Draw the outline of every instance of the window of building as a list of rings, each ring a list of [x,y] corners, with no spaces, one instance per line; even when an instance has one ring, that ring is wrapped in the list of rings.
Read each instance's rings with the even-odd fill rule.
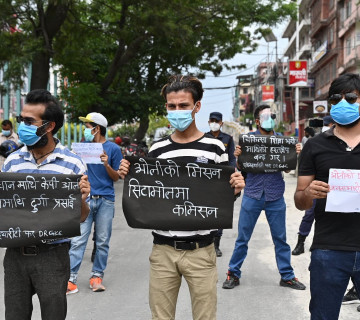
[[[325,83],[328,83],[330,80],[330,66],[327,66],[326,68]]]
[[[301,88],[300,93],[300,98],[308,98],[310,97],[309,92],[309,88]]]
[[[336,73],[337,69],[336,60],[334,61],[333,62],[331,66],[331,79],[335,79],[336,77]]]
[[[329,44],[332,44],[334,40],[334,30],[332,25],[329,30],[328,40]]]
[[[334,0],[329,0],[329,8],[332,9],[334,5]]]
[[[243,94],[247,94],[248,92],[248,88],[243,88]]]
[[[351,39],[350,37],[346,39],[345,44],[345,51],[346,55],[349,55],[351,52]]]
[[[346,5],[346,19],[350,17],[351,15],[351,8],[352,0],[349,0]]]

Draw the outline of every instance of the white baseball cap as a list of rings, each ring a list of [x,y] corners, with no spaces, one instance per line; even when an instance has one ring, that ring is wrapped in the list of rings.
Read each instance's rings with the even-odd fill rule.
[[[84,122],[92,122],[97,124],[106,128],[108,124],[108,122],[106,118],[101,114],[100,113],[92,112],[93,113],[89,113],[86,117],[79,117],[80,120]]]

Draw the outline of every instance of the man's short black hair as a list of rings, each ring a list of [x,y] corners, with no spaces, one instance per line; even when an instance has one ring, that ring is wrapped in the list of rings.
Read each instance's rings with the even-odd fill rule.
[[[201,82],[197,78],[193,76],[174,75],[170,76],[167,84],[162,87],[161,94],[167,101],[167,96],[170,92],[174,92],[183,91],[191,93],[194,101],[194,103],[202,99],[204,90],[203,90]]]
[[[259,105],[258,108],[257,106],[254,112],[254,119],[259,119],[259,113],[263,110],[269,108],[270,108],[270,106],[266,104],[261,104],[263,105]]]
[[[357,91],[360,95],[360,78],[359,74],[350,73],[346,73],[333,80],[330,86],[329,91],[329,98],[334,94],[343,93],[341,94]],[[360,118],[354,122],[350,124],[346,125],[336,124],[340,127],[346,127],[348,128],[356,126],[360,121]]]
[[[7,126],[8,124],[11,128],[12,130],[13,127],[12,122],[9,120],[3,120],[1,124],[3,126]]]
[[[360,78],[359,74],[348,73],[346,74],[340,75],[339,77],[333,80],[330,86],[329,91],[329,97],[335,94],[347,93],[351,92],[356,91],[360,94]]]
[[[93,122],[88,123],[94,128],[94,127],[99,126],[100,128],[100,135],[105,137],[106,135],[107,128],[104,128],[106,127],[100,125]]]
[[[315,130],[314,129],[310,127],[307,127],[303,130],[306,132],[312,137],[314,137],[315,134]]]
[[[25,100],[25,104],[34,105],[38,104],[42,104],[45,106],[45,110],[42,116],[41,115],[41,119],[50,121],[55,122],[55,126],[52,132],[53,135],[57,133],[58,130],[63,126],[64,118],[64,114],[57,99],[48,91],[43,89],[36,89],[29,92],[26,96]]]

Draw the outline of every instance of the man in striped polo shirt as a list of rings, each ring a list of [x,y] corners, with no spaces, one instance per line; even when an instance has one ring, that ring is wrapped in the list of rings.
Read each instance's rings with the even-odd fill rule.
[[[69,249],[69,239],[59,239],[52,242],[30,247],[8,248],[4,258],[5,320],[26,320],[31,318],[32,310],[32,295],[36,293],[39,296],[42,320],[65,320],[67,311],[66,292],[68,279],[70,274]],[[19,124],[18,133],[21,140],[25,145],[20,149],[9,155],[2,168],[2,172],[68,174],[84,174],[87,170],[81,159],[64,146],[53,136],[63,125],[64,115],[55,97],[45,90],[39,89],[31,91],[27,94],[22,112],[17,118]],[[86,175],[82,175],[79,185],[82,194],[81,215],[80,220],[84,222],[89,212],[89,208],[86,201],[90,191],[90,185]]]
[[[154,243],[150,259],[150,284],[149,299],[153,319],[174,319],[177,298],[182,276],[187,280],[191,296],[193,320],[216,320],[217,292],[216,287],[217,279],[216,256],[213,243],[216,230],[172,231],[156,230],[153,232],[154,238]],[[155,143],[149,151],[149,157],[168,159],[174,159],[187,162],[196,162],[228,165],[228,156],[222,142],[198,130],[195,121],[195,114],[200,111],[203,92],[202,83],[196,77],[176,75],[169,78],[168,82],[162,89],[161,93],[166,101],[167,116],[170,123],[176,130],[173,134]],[[234,189],[234,194],[238,195],[245,185],[244,180],[240,172],[234,172],[231,176],[230,184]],[[126,160],[122,160],[119,171],[120,178],[125,178],[129,171],[130,163]]]

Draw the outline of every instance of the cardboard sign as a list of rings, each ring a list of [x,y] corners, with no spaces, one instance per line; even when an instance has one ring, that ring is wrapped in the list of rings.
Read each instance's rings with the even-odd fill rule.
[[[79,187],[80,175],[8,173],[0,173],[0,247],[15,247],[31,245],[43,242],[53,239],[66,238],[80,235],[81,195]]]
[[[296,148],[295,146],[298,142],[297,138],[293,137],[258,135],[251,134],[249,135],[240,135],[239,142],[242,152],[238,160],[241,170],[246,172],[257,173],[266,173],[291,170],[295,169],[297,164],[297,159]]]
[[[74,152],[80,156],[83,161],[87,164],[102,164],[102,162],[100,158],[100,156],[103,152],[103,147],[102,143],[72,143],[71,147],[73,152]]]
[[[233,167],[198,163],[186,163],[174,160],[132,157],[125,157],[131,164],[129,174],[125,177],[123,196],[123,209],[128,225],[134,228],[165,230],[181,230],[185,231],[232,228],[234,197],[234,190],[230,185],[230,175],[235,172]]]

